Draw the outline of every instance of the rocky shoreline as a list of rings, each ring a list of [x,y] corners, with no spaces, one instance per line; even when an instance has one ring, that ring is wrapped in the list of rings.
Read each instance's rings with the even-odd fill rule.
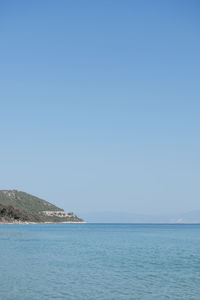
[[[38,224],[84,224],[88,223],[84,221],[78,222],[71,222],[73,221],[66,222],[68,221],[64,222],[28,222],[24,221],[26,222],[20,221],[16,221],[12,222],[0,222],[0,225],[23,225]]]

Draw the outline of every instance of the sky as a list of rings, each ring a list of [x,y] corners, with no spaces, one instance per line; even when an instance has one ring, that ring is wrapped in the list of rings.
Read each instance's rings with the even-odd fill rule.
[[[0,1],[0,180],[0,189],[17,189],[33,194],[54,203],[68,211],[73,211],[80,215],[89,212],[102,212],[106,211],[153,214],[184,212],[200,208],[200,74],[200,34],[199,1],[191,0],[145,1],[141,0],[61,1],[44,0],[28,1],[9,1]]]

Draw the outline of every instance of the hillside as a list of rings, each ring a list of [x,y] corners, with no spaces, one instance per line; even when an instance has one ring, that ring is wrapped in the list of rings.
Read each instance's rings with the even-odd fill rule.
[[[44,200],[34,196],[21,191],[13,190],[0,190],[0,223],[11,222],[34,222],[41,223],[50,222],[54,223],[65,222],[83,222],[83,220],[79,218],[73,213],[67,213],[62,209]]]

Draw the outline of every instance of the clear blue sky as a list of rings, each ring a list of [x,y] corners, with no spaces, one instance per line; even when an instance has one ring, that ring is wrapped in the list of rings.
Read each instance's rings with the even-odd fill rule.
[[[200,46],[200,1],[148,1],[114,1],[47,1],[0,1],[0,8],[0,135],[0,189],[18,189],[34,194],[59,205],[67,210],[72,210],[79,214],[90,211],[125,211],[139,213],[181,212],[200,208]]]

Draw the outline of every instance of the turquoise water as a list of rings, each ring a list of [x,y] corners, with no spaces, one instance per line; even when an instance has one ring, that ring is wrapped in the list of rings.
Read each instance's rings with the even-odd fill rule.
[[[153,225],[119,224],[51,224],[46,225],[0,225],[0,300],[40,300],[44,299],[95,300],[104,300],[175,299],[179,300],[200,299],[200,225]]]

